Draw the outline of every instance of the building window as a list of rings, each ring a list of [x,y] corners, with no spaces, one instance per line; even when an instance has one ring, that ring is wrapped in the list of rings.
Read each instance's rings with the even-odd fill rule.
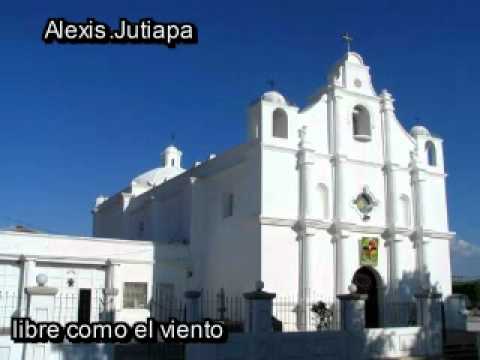
[[[273,118],[272,122],[273,128],[273,137],[287,139],[288,137],[288,117],[286,112],[282,109],[278,108],[273,113]]]
[[[225,193],[223,196],[223,210],[222,208],[223,217],[225,218],[233,216],[234,204],[234,194],[232,193]]]
[[[432,141],[431,142],[430,140],[425,143],[425,149],[427,153],[427,157],[428,165],[431,166],[436,166],[437,162],[436,155],[436,151],[435,146]]]
[[[365,141],[369,141],[371,138],[371,125],[369,113],[365,107],[357,105],[353,109],[352,117],[353,131],[353,135],[356,140]]]
[[[171,166],[174,167],[175,165],[175,160],[173,159],[171,159]]]
[[[123,307],[127,309],[143,309],[147,308],[147,283],[139,282],[124,282],[123,301]]]

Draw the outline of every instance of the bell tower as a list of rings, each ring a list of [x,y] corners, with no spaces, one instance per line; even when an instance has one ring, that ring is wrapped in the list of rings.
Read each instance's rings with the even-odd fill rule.
[[[182,152],[177,148],[173,145],[170,145],[162,152],[161,157],[161,163],[162,161],[164,167],[166,168],[170,167],[171,168],[180,168],[181,166],[181,162]]]

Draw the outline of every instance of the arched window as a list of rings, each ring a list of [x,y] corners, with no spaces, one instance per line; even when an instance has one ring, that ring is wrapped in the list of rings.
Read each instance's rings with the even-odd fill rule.
[[[436,156],[436,151],[435,146],[432,141],[431,142],[430,140],[425,143],[425,150],[427,153],[427,159],[428,165],[432,166],[436,166],[437,161]]]
[[[405,194],[400,195],[400,211],[399,216],[400,222],[403,226],[408,227],[410,226],[411,222],[411,209],[409,197]]]
[[[286,112],[282,109],[278,108],[273,113],[273,119],[272,123],[273,133],[273,137],[287,139],[288,137],[288,117]]]
[[[365,141],[370,140],[371,134],[371,126],[369,113],[365,107],[357,105],[353,108],[352,118],[353,128],[353,134],[356,140],[363,140]]]
[[[321,218],[321,219],[325,220],[329,218],[329,204],[328,193],[328,189],[326,185],[322,183],[321,182],[318,186],[318,194],[319,210],[319,214]]]

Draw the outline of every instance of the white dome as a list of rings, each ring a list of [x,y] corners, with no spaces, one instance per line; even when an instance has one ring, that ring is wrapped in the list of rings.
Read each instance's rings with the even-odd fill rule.
[[[145,186],[155,186],[160,184],[165,181],[177,176],[185,171],[183,168],[177,167],[158,167],[145,172],[134,178],[131,183],[133,183]]]
[[[168,146],[167,146],[164,151],[165,152],[179,152],[179,149],[172,144]]]
[[[410,132],[412,136],[416,137],[419,136],[430,136],[430,133],[426,127],[419,125],[417,125],[412,128]]]
[[[346,60],[349,62],[355,63],[357,64],[364,65],[364,61],[361,55],[356,52],[351,52],[351,51],[346,54]]]
[[[286,105],[287,105],[287,101],[286,101],[285,97],[278,92],[273,90],[266,92],[262,95],[262,99],[267,101],[279,104]]]

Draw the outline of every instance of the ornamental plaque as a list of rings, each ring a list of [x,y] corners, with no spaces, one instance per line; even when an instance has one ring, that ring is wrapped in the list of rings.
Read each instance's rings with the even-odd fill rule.
[[[378,238],[374,237],[362,237],[360,240],[360,265],[365,266],[378,266]]]

